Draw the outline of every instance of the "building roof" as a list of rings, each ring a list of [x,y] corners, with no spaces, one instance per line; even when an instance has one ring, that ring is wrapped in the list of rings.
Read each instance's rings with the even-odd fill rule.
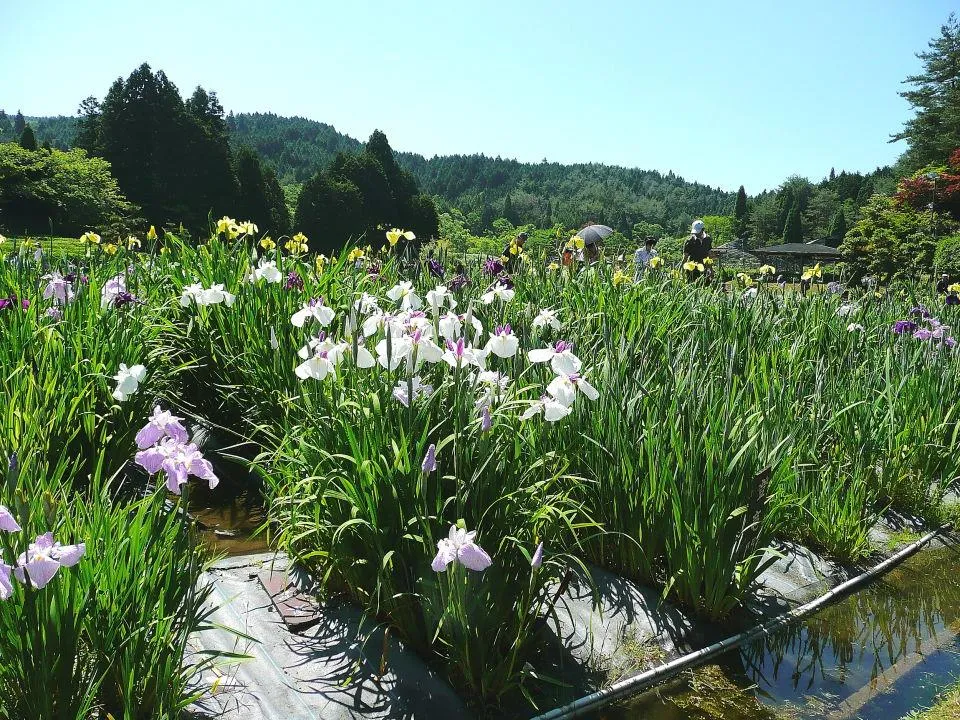
[[[767,255],[785,255],[819,257],[827,257],[838,258],[842,256],[838,249],[815,243],[787,243],[778,245],[764,247],[754,250],[753,253],[760,256]]]

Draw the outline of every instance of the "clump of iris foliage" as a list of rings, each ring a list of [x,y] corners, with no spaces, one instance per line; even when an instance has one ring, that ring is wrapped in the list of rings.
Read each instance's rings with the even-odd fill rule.
[[[15,248],[0,261],[0,348],[0,516],[6,512],[7,524],[0,531],[0,718],[178,718],[191,700],[194,677],[214,658],[191,658],[185,646],[189,634],[206,626],[206,591],[196,585],[206,558],[178,513],[172,511],[165,493],[153,491],[129,467],[136,451],[135,435],[151,414],[152,404],[176,391],[180,353],[161,342],[172,331],[173,319],[158,299],[164,295],[162,275],[153,275],[138,258],[95,256],[73,266],[53,266],[33,248]],[[137,288],[147,302],[114,303],[104,287],[124,273],[137,277]],[[121,364],[150,368],[131,396],[120,392],[116,380]],[[43,549],[40,538],[47,532],[66,548]],[[52,562],[64,565],[53,578],[47,579]]]
[[[224,218],[206,241],[192,246],[167,233],[162,246],[116,243],[108,253],[94,238],[77,268],[54,268],[22,251],[3,268],[1,293],[33,300],[27,311],[12,302],[0,315],[14,342],[4,345],[9,421],[15,429],[11,447],[37,446],[40,463],[21,487],[49,486],[69,529],[88,543],[86,573],[95,573],[95,543],[117,576],[145,571],[116,561],[92,518],[120,511],[111,484],[132,456],[133,437],[158,397],[174,410],[231,430],[258,448],[273,541],[315,572],[325,593],[347,598],[403,638],[481,710],[536,697],[538,679],[531,667],[564,586],[595,564],[663,590],[664,596],[711,620],[723,619],[749,594],[777,539],[797,539],[845,561],[859,560],[871,551],[868,532],[880,514],[891,508],[938,521],[942,497],[958,480],[960,357],[949,329],[960,312],[922,286],[827,288],[809,271],[814,288],[806,295],[767,281],[773,269],[729,283],[707,283],[694,272],[662,265],[635,277],[632,267],[559,267],[523,254],[502,260],[417,255],[411,234],[390,230],[384,250],[346,249],[336,258],[310,255],[309,238],[261,238],[253,226]],[[77,657],[88,657],[107,646],[87,625],[110,626],[81,605],[98,580],[76,588]],[[182,565],[173,583],[195,568],[188,548],[172,553],[172,539],[130,556],[129,562]],[[96,702],[124,708],[119,678],[139,678],[132,666],[94,675]],[[120,363],[144,365],[145,381],[121,404],[109,395]],[[148,672],[180,679],[156,707],[172,708],[185,697],[187,671],[150,660]],[[184,543],[154,494],[134,507]],[[66,276],[71,300],[42,299],[54,269]],[[201,616],[193,605],[166,629],[178,638]]]

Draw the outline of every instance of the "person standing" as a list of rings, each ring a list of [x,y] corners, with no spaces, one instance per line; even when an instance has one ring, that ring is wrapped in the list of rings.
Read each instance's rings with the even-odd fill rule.
[[[634,255],[635,277],[638,278],[642,276],[645,271],[650,265],[653,258],[658,256],[655,246],[657,242],[656,238],[652,236],[646,236],[644,243],[644,247],[637,249]]]
[[[948,294],[948,289],[951,284],[949,275],[946,273],[942,274],[940,279],[937,283],[935,289],[938,294]]]
[[[712,249],[712,238],[705,230],[704,222],[698,219],[693,222],[690,236],[683,246],[684,261],[691,261],[703,264],[705,259],[710,256]]]

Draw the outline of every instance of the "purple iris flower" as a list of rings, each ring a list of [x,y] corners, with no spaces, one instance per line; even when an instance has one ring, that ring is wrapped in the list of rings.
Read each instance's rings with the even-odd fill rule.
[[[504,268],[503,264],[497,258],[488,258],[483,265],[483,272],[488,275],[495,276],[503,272]]]
[[[85,543],[64,546],[54,541],[52,531],[36,538],[35,542],[30,544],[27,551],[19,556],[17,566],[14,570],[14,574],[20,582],[25,584],[28,578],[33,587],[40,589],[46,586],[53,578],[61,567],[71,567],[77,564],[85,553]]]
[[[425,473],[430,473],[435,471],[437,467],[436,456],[436,444],[431,444],[428,448],[422,463],[421,469]]]
[[[430,274],[441,279],[444,277],[445,271],[444,266],[437,260],[432,258],[427,261],[427,268]]]
[[[158,473],[161,469],[165,472],[167,489],[174,494],[180,494],[180,487],[187,482],[190,475],[208,481],[211,490],[220,482],[213,470],[212,464],[202,456],[194,443],[183,443],[170,436],[152,447],[136,453],[135,461],[151,475]]]
[[[476,531],[467,531],[454,525],[452,525],[447,538],[441,539],[438,543],[438,552],[431,564],[432,569],[436,572],[444,572],[450,564],[461,564],[467,569],[479,572],[491,566],[492,560],[488,553],[474,541]]]
[[[957,340],[953,336],[949,336],[943,339],[943,344],[948,347],[953,348],[957,346]]]
[[[0,505],[0,530],[8,532],[17,532],[21,530],[21,528],[6,506]]]
[[[572,341],[560,340],[554,343],[554,352],[558,354],[568,350],[572,351],[574,347],[574,343]]]
[[[382,265],[378,262],[371,262],[367,268],[367,275],[372,278],[379,278],[381,274]]]
[[[955,306],[960,305],[960,296],[951,293],[946,296],[945,301],[946,306]]]
[[[918,340],[924,341],[932,339],[934,336],[933,332],[925,328],[919,328],[913,333],[913,337]]]
[[[301,276],[295,271],[289,271],[285,285],[285,290],[294,290],[294,289],[302,291],[304,288],[304,282]]]
[[[182,418],[172,415],[169,411],[161,410],[160,406],[155,406],[153,412],[146,425],[136,434],[136,441],[138,449],[143,450],[157,443],[164,438],[171,438],[181,443],[187,443],[189,439],[188,433],[181,422]]]
[[[30,301],[26,299],[19,299],[16,294],[12,294],[6,298],[0,298],[0,310],[12,308],[16,307],[19,304],[21,308],[25,310],[30,307]]]
[[[536,569],[542,565],[544,549],[543,542],[540,542],[537,547],[533,555],[531,562],[531,568]]]
[[[12,566],[0,561],[0,600],[6,600],[13,594],[13,586],[10,580],[11,574],[13,570]]]
[[[507,289],[514,289],[514,284],[510,276],[505,273],[501,273],[497,278],[495,284],[499,283]]]
[[[116,308],[120,308],[126,305],[138,302],[138,300],[135,295],[127,291],[120,291],[113,297],[113,303]]]
[[[894,333],[900,335],[914,332],[918,327],[915,322],[908,320],[897,320],[890,330]]]
[[[45,315],[53,320],[58,320],[62,319],[62,312],[60,308],[56,306],[51,306],[46,310]]]
[[[838,294],[842,291],[842,287],[840,283],[836,281],[833,281],[827,284],[827,289],[830,293],[834,294]]]
[[[909,311],[909,315],[926,319],[931,317],[931,313],[929,311],[924,305],[921,304],[914,307]]]
[[[469,279],[465,274],[456,274],[451,280],[448,285],[451,290],[456,291],[461,290],[471,283]]]
[[[485,432],[490,430],[493,424],[491,415],[490,410],[488,405],[484,405],[481,414],[481,431]]]

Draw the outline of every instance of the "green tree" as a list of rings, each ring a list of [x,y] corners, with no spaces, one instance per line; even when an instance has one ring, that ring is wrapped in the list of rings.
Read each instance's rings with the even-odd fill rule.
[[[147,220],[154,225],[182,222],[195,231],[205,229],[209,216],[232,212],[237,190],[221,108],[215,94],[198,89],[185,104],[176,87],[162,71],[153,72],[148,64],[143,64],[126,79],[117,78],[100,105],[88,98],[81,107],[85,113],[80,125],[78,140],[89,151],[108,160],[124,193],[142,207]]]
[[[121,193],[117,182],[110,172],[110,164],[101,159],[89,157],[83,150],[77,149],[65,152],[54,149],[48,152],[27,150],[14,143],[2,143],[0,147],[0,218],[7,233],[48,233],[52,224],[55,232],[65,235],[77,235],[90,228],[120,231],[129,228],[137,210]]]
[[[632,229],[631,238],[635,243],[642,243],[647,236],[652,236],[658,238],[663,237],[665,233],[662,225],[645,221],[641,221],[634,224]]]
[[[917,54],[923,65],[923,71],[904,80],[911,88],[899,94],[908,101],[916,113],[906,122],[902,131],[892,136],[892,141],[906,140],[909,146],[904,159],[906,170],[912,171],[929,164],[944,164],[952,151],[960,146],[960,23],[952,12],[947,21],[940,29],[940,34],[929,42],[928,50]]]
[[[702,217],[706,231],[712,236],[714,245],[720,245],[732,241],[735,237],[733,231],[734,218],[723,215],[706,215]]]
[[[828,237],[836,241],[842,241],[847,231],[846,217],[842,209],[838,209],[835,214],[831,224]]]
[[[335,159],[328,172],[332,179],[349,182],[358,189],[362,202],[362,216],[364,223],[364,229],[368,234],[368,239],[374,239],[378,226],[398,224],[396,205],[385,173],[379,161],[371,155],[366,153],[355,155],[340,152]]]
[[[934,257],[934,265],[937,271],[949,273],[952,277],[960,277],[960,234],[953,234],[942,238],[938,241]]]
[[[800,211],[795,207],[790,210],[787,218],[782,237],[784,243],[803,243],[803,231]]]
[[[265,171],[258,155],[250,149],[243,147],[236,154],[235,165],[239,188],[237,213],[243,218],[253,221],[263,233],[271,233],[276,236],[288,234],[290,229],[289,215],[283,194],[272,171]]]
[[[502,216],[514,226],[519,223],[519,218],[517,213],[514,208],[510,193],[507,193],[504,198],[502,212]]]
[[[349,239],[358,239],[366,229],[364,213],[364,200],[361,192],[355,184],[347,180],[333,178],[327,173],[322,172],[305,182],[299,196],[292,229],[305,233],[311,240],[311,249],[328,254],[338,251]]]
[[[732,231],[734,238],[741,238],[746,234],[747,230],[748,211],[747,206],[747,198],[744,186],[742,184],[738,190],[734,208]]]
[[[875,195],[861,210],[862,216],[847,233],[841,247],[844,259],[859,277],[865,274],[878,275],[884,282],[896,275],[915,275],[929,270],[933,262],[936,245],[935,238],[951,232],[953,226],[945,216],[920,211],[889,196]]]
[[[757,248],[770,244],[775,238],[779,238],[780,233],[777,229],[779,212],[777,196],[771,192],[755,201],[748,224],[750,239],[750,247]]]
[[[26,122],[24,117],[19,109],[15,116],[13,127],[13,132],[16,137],[19,137],[23,132],[26,126]]]
[[[27,125],[19,136],[19,143],[21,147],[27,150],[33,151],[37,150],[37,142],[35,134],[31,126]]]
[[[840,205],[839,195],[827,187],[817,187],[812,192],[806,210],[802,215],[802,221],[807,239],[818,240],[828,236],[831,224]]]

